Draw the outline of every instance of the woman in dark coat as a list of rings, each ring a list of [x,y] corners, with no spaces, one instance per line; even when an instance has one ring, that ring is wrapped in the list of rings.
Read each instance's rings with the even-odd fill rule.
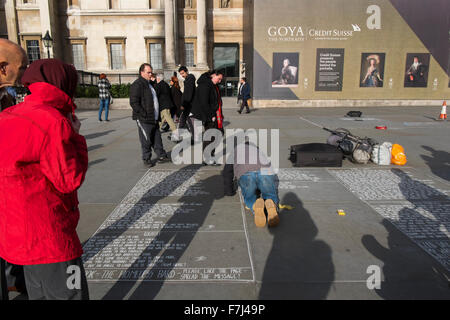
[[[172,115],[176,114],[176,122],[177,120],[177,123],[182,111],[181,108],[182,93],[180,87],[179,82],[177,77],[173,76],[170,82],[172,98],[176,108],[172,114]]]

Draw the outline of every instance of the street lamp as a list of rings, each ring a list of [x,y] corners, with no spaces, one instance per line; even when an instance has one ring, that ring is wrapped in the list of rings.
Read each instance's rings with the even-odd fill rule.
[[[44,44],[44,45],[47,49],[48,59],[50,59],[50,47],[52,46],[53,42],[53,40],[50,35],[48,29],[45,35],[42,40],[43,40]]]

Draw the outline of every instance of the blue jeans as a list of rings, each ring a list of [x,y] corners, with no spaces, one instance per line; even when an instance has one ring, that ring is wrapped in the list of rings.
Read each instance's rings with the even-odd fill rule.
[[[102,120],[102,114],[104,108],[105,110],[105,120],[108,120],[109,110],[110,99],[101,99],[100,102],[100,106],[98,119],[101,120]]]
[[[253,211],[253,206],[257,199],[257,190],[261,191],[261,196],[264,200],[271,199],[274,201],[275,205],[278,205],[279,201],[277,188],[276,186],[275,175],[262,175],[259,170],[255,172],[248,172],[240,177],[239,181],[239,185],[241,189],[244,200],[245,205]]]

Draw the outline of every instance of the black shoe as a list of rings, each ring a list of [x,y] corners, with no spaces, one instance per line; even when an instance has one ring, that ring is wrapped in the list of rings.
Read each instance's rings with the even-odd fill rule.
[[[247,109],[246,114],[249,114],[251,112],[248,110]]]
[[[105,121],[109,122],[111,120],[106,119]]]
[[[237,111],[240,115],[242,112],[241,110],[237,110]]]
[[[148,159],[149,160],[144,160],[143,162],[146,167],[151,167],[155,166],[155,165],[152,161]]]
[[[171,160],[166,156],[162,156],[158,158],[157,161],[159,163],[165,163]]]

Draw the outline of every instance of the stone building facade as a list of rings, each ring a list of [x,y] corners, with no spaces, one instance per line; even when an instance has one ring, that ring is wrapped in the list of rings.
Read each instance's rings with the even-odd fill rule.
[[[235,93],[239,78],[245,74],[245,62],[243,58],[244,17],[243,12],[244,0],[59,0],[0,0],[0,36],[18,43],[26,50],[31,61],[41,58],[54,57],[75,65],[78,70],[95,73],[106,73],[112,82],[128,83],[135,79],[140,65],[144,62],[150,62],[156,71],[164,74],[166,79],[181,65],[187,65],[191,72],[198,75],[208,69],[219,68],[226,70],[227,82],[224,89],[228,88],[227,96]],[[47,31],[54,41],[49,49],[44,46],[43,38]]]

